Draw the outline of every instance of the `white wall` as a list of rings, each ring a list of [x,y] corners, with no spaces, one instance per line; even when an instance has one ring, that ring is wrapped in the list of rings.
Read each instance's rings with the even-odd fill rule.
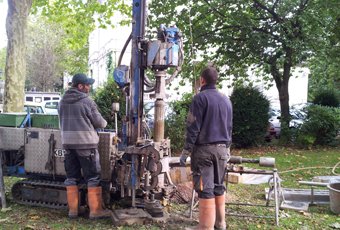
[[[7,42],[6,25],[6,21],[8,5],[7,4],[7,0],[0,0],[0,48],[6,47],[7,46]]]
[[[292,75],[289,81],[289,102],[290,106],[294,105],[295,104],[305,103],[307,102],[308,92],[308,76],[310,72],[308,68],[304,68],[298,67],[292,73]],[[271,102],[272,107],[276,108],[280,108],[280,104],[278,90],[276,87],[275,82],[273,82],[274,84],[271,88],[267,90],[263,87],[259,88],[262,89],[264,93]]]
[[[112,59],[114,67],[118,64],[118,60],[123,47],[131,32],[131,26],[119,26],[118,23],[120,19],[119,15],[112,19],[116,26],[115,28],[111,29],[103,29],[99,28],[95,30],[90,34],[89,41],[89,61],[88,61],[90,73],[88,74],[95,79],[94,88],[99,87],[104,85],[107,80],[108,76],[107,65],[107,54],[112,51]],[[129,65],[131,57],[131,45],[129,45],[126,50],[121,64]]]
[[[289,95],[290,99],[289,100],[290,106],[295,104],[306,103],[308,94],[308,76],[310,72],[308,68],[297,68],[292,74],[289,83]],[[274,82],[273,83],[274,85],[268,89],[266,89],[263,82],[260,82],[254,85],[259,88],[270,101],[272,107],[280,109],[280,104],[278,91]],[[187,80],[185,86],[180,87],[178,91],[175,91],[174,88],[177,87],[181,77],[177,77],[173,82],[172,86],[170,88],[167,92],[169,96],[168,101],[171,101],[181,99],[182,95],[187,92],[191,92],[192,88],[191,84]],[[222,84],[222,89],[219,91],[228,96],[232,95],[233,88],[228,88],[228,85],[232,85],[232,77],[231,80],[225,80]]]

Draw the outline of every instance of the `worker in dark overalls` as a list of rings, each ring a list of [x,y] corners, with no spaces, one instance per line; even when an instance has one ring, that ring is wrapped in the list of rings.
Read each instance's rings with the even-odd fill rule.
[[[67,197],[69,209],[68,217],[73,218],[78,217],[79,194],[78,184],[82,177],[82,170],[83,176],[87,184],[88,194],[88,203],[90,210],[89,218],[93,219],[111,217],[111,211],[102,208],[102,189],[100,185],[100,166],[98,149],[99,137],[96,129],[101,129],[106,127],[107,123],[98,111],[95,102],[89,98],[88,94],[95,79],[88,78],[85,74],[75,74],[72,80],[72,87],[66,91],[60,102],[59,109],[59,117],[61,129],[61,136],[63,148],[66,150],[65,159],[65,164],[66,178],[65,183],[67,190]]]
[[[228,97],[219,92],[216,88],[216,84],[218,77],[218,73],[214,67],[208,67],[202,71],[200,79],[201,89],[199,94],[195,95],[191,104],[187,120],[186,135],[186,142],[180,158],[181,164],[184,165],[188,157],[191,156],[191,169],[193,173],[193,182],[195,191],[198,193],[199,201],[199,224],[198,229],[207,230],[214,229],[226,229],[225,212],[225,192],[226,188],[224,182],[226,166],[230,156],[230,147],[232,136],[232,105]]]

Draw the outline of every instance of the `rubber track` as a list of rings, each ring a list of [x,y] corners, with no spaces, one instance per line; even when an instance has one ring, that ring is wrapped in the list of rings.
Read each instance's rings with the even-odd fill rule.
[[[27,185],[38,188],[44,187],[46,188],[65,191],[67,189],[66,188],[63,182],[54,181],[40,180],[26,179],[28,180],[23,180],[18,182],[13,185],[12,190],[12,194],[14,201],[20,204],[26,205],[43,207],[57,209],[68,209],[67,204],[50,202],[46,202],[30,200],[23,200],[21,196],[21,192],[20,191],[22,187]]]

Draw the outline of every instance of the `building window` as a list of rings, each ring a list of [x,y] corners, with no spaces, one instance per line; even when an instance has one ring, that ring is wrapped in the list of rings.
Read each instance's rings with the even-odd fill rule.
[[[26,101],[30,101],[33,102],[33,97],[29,96],[27,96],[26,99]]]

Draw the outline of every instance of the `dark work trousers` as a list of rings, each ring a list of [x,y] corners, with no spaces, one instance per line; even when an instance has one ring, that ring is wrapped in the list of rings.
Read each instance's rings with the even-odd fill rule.
[[[230,149],[225,145],[200,145],[194,147],[191,159],[191,167],[193,174],[193,180],[194,188],[197,193],[199,198],[208,199],[213,198],[217,196],[223,195],[226,189],[224,182],[227,163],[230,157]]]
[[[66,186],[77,185],[81,179],[82,175],[81,171],[83,172],[83,176],[86,182],[88,187],[95,187],[99,186],[100,180],[100,171],[101,171],[99,158],[99,154],[97,149],[67,149],[65,155],[65,159],[64,164],[67,178],[64,182]]]

